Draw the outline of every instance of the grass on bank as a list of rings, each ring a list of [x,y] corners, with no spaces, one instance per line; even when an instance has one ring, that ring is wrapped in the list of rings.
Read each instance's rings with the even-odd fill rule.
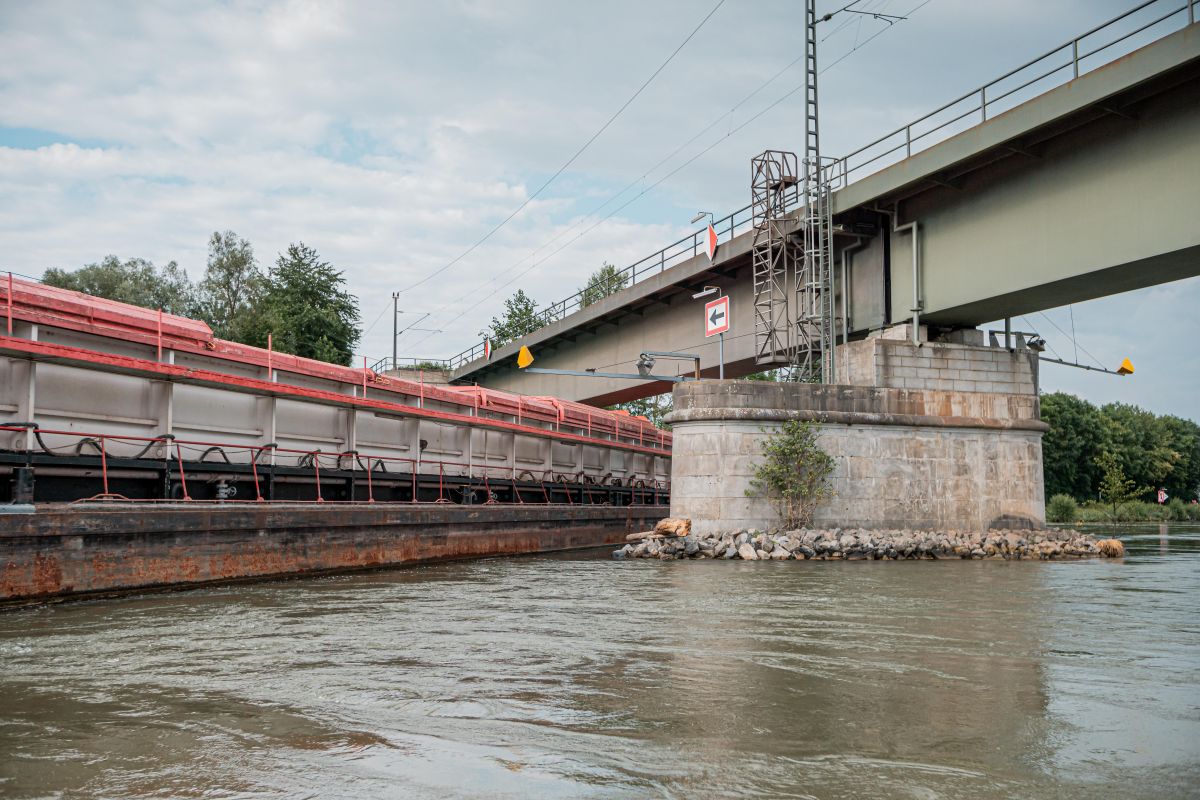
[[[1119,504],[1114,512],[1113,506],[1107,503],[1091,502],[1080,504],[1073,498],[1064,494],[1056,494],[1047,502],[1046,513],[1048,522],[1063,523],[1150,522],[1200,522],[1200,504],[1190,504],[1174,497],[1165,505],[1141,501],[1130,501]]]

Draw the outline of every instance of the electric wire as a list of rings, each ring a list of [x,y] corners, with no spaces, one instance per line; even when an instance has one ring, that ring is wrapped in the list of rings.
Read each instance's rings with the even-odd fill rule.
[[[387,312],[387,306],[392,304],[393,301],[389,300],[386,305],[381,310],[370,326],[365,329],[361,335],[363,337],[370,333],[382,318],[383,314]]]
[[[749,101],[794,66],[804,59],[802,55],[792,61],[715,119],[688,140],[677,147],[620,190],[581,217],[574,223],[499,273],[487,283],[468,292],[467,297],[492,288],[496,282],[530,259],[535,259],[538,253],[586,223],[620,197],[643,181],[655,171],[711,130],[724,119],[731,116],[739,108]],[[449,301],[438,308],[434,313],[438,313],[457,301]],[[729,129],[727,136],[732,134],[735,130]],[[540,260],[545,261],[548,256]],[[612,215],[604,218],[609,219]]]
[[[890,24],[881,29],[871,36],[857,44],[837,59],[821,69],[819,74],[824,74],[824,72],[836,65],[862,47],[869,43],[880,35],[894,27]],[[904,15],[906,17],[911,15],[925,6],[933,0],[925,0]]]
[[[855,17],[847,17],[839,24],[818,41],[822,42],[826,41],[855,22]],[[873,10],[881,13],[892,0],[882,0],[882,4]],[[867,11],[871,10],[870,6],[880,2],[880,0],[871,0],[871,3],[862,10]],[[848,7],[834,13],[839,13],[842,11],[849,10]],[[862,19],[860,16],[857,21],[861,23]]]
[[[1103,369],[1107,369],[1102,362],[1081,345],[1079,345],[1077,340],[1065,331],[1059,326],[1049,316],[1043,312],[1036,312],[1044,318],[1057,330],[1063,335],[1069,338],[1072,342],[1095,362],[1097,366]],[[1075,359],[1078,363],[1078,358]]]
[[[1072,341],[1075,342],[1075,359],[1078,363],[1078,346],[1077,341],[1075,338],[1076,333],[1075,328],[1075,323],[1073,311],[1073,303],[1069,307],[1071,327],[1071,331]]]
[[[574,154],[555,171],[538,189],[531,194],[512,212],[462,253],[441,267],[400,291],[406,292],[422,285],[453,266],[472,253],[520,213],[547,188],[587,150],[637,98],[691,40],[724,3],[726,0],[720,0],[657,69],[643,83]]]
[[[1031,331],[1036,332],[1037,326],[1030,320],[1026,316],[1022,315],[1021,318],[1029,327]],[[1046,341],[1046,345],[1051,351],[1055,358],[1062,360],[1061,356],[1049,341]]]
[[[538,252],[552,245],[560,239],[582,225],[632,188],[642,182],[661,166],[668,162],[726,118],[732,119],[734,112],[751,100],[793,67],[805,59],[803,54],[790,62],[694,135],[669,153],[620,190],[581,217],[575,222],[535,249],[529,254],[503,270],[486,283],[468,292],[468,297],[481,291],[488,290],[499,280],[526,261],[537,256]],[[882,11],[893,0],[870,0],[868,7],[881,3],[875,10]],[[854,20],[850,19],[824,38],[828,39]],[[439,307],[434,313],[438,313],[455,302],[451,301]],[[726,135],[730,135],[735,131],[731,128]],[[862,17],[857,18],[861,28]]]
[[[571,239],[514,276],[488,294],[453,317],[439,324],[446,327],[456,322],[481,305],[494,297],[496,291],[506,288],[604,223],[633,203],[702,157],[761,117],[805,88],[805,84],[801,83],[683,162]],[[823,74],[854,52],[894,26],[889,25],[884,27],[820,70],[818,74]],[[644,177],[697,139],[730,113],[724,112],[716,120],[645,173]],[[802,56],[790,63],[732,108],[738,108],[798,62],[804,60]],[[904,16],[910,16],[933,0],[923,0]],[[429,333],[411,343],[408,347],[415,347],[433,335]],[[630,187],[626,187],[603,204],[602,208]],[[458,301],[452,301],[439,308],[437,313]],[[561,233],[539,250],[561,237]]]

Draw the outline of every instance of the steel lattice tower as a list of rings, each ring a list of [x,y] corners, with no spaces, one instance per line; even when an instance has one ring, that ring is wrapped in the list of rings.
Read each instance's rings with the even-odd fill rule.
[[[787,206],[798,182],[797,155],[791,152],[768,150],[751,160],[752,184],[752,219],[754,230],[752,252],[756,365],[770,366],[786,365],[791,359],[791,318],[789,312],[787,278],[796,271],[797,250],[787,237]]]
[[[805,0],[805,109],[804,172],[801,196],[803,203],[803,257],[795,274],[795,347],[793,353],[793,377],[799,381],[832,383],[834,379],[834,313],[831,188],[820,156],[818,101],[818,81],[816,25],[819,20],[816,11],[816,0]]]

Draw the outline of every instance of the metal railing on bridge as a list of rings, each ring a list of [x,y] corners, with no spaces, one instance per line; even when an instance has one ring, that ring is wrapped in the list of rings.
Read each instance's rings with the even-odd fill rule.
[[[1148,0],[1068,41],[913,121],[838,159],[832,165],[834,181],[839,188],[848,185],[852,179],[864,177],[945,140],[969,128],[1112,61],[1163,36],[1168,32],[1195,23],[1200,0]],[[872,166],[872,172],[861,172]]]
[[[389,356],[377,361],[369,366],[370,370],[377,373],[383,373],[398,370],[418,371],[422,370],[433,371],[447,371],[451,369],[449,361],[444,359],[420,358],[393,358]]]
[[[921,117],[826,165],[835,188],[840,188],[931,147],[1051,89],[1098,68],[1177,29],[1196,23],[1200,8],[1200,0],[1147,0]],[[620,270],[614,281],[626,289],[702,252],[705,227]],[[563,319],[587,306],[584,289],[550,305],[535,315],[538,329]],[[749,228],[752,221],[750,204],[712,223],[718,235],[732,237]],[[444,361],[452,372],[483,357],[485,348],[482,342]],[[785,203],[789,209],[799,205],[799,191],[794,191]]]
[[[613,278],[613,283],[625,288],[661,273],[669,267],[694,257],[704,251],[704,238],[707,228],[698,231],[675,242],[621,270]],[[565,318],[589,305],[587,290],[581,290],[564,299],[551,304],[536,314],[534,318],[539,329]],[[731,238],[739,233],[749,229],[752,221],[751,206],[747,205],[720,219],[713,221],[713,226],[719,235]],[[455,370],[484,356],[484,346],[482,342],[446,360],[450,369]]]

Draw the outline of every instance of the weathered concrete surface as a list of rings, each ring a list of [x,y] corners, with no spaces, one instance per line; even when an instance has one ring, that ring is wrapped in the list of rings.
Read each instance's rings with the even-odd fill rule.
[[[1038,354],[1028,349],[1010,351],[1001,347],[982,347],[984,332],[977,330],[956,331],[954,336],[977,344],[921,341],[921,347],[913,347],[909,339],[912,325],[904,324],[884,331],[883,335],[841,345],[837,349],[839,364],[839,383],[903,389],[928,389],[961,392],[1036,395],[1038,383]]]
[[[675,390],[675,412],[669,417],[674,433],[671,516],[692,517],[694,529],[701,534],[740,528],[766,529],[778,523],[769,502],[745,496],[755,467],[760,461],[764,437],[790,418],[818,423],[820,444],[836,461],[831,483],[836,497],[819,508],[813,523],[821,527],[969,529],[1040,526],[1044,520],[1041,437],[1047,426],[1040,421],[1037,397],[1031,394],[728,381],[681,384]]]
[[[221,581],[374,568],[433,561],[584,548],[622,542],[627,533],[650,528],[665,514],[662,506],[499,506],[344,504],[258,504],[182,503],[131,506],[114,504],[39,506],[34,514],[0,514],[0,603],[37,600],[85,593],[114,592]]]

